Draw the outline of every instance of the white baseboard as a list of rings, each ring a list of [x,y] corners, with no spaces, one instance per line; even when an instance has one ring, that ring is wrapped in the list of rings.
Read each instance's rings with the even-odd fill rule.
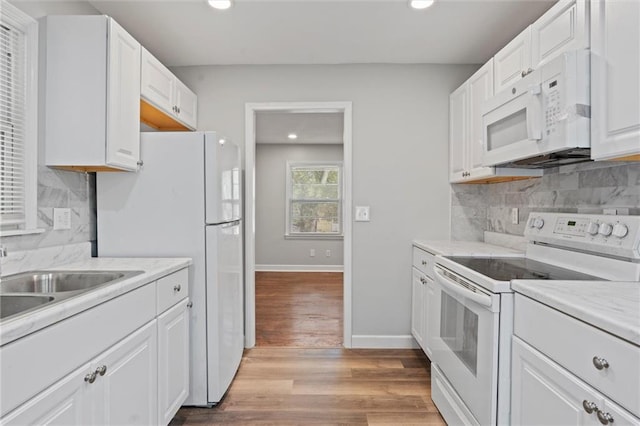
[[[383,335],[352,335],[352,348],[385,349],[415,349],[419,347],[412,335],[391,335],[387,336]]]
[[[261,272],[343,272],[343,265],[261,265],[255,264],[255,272],[263,271]]]

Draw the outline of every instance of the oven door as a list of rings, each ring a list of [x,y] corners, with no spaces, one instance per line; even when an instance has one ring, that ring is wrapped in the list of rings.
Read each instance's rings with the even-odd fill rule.
[[[435,292],[429,314],[429,329],[428,338],[432,348],[433,360],[480,425],[495,424],[497,405],[497,375],[500,295],[490,293],[440,265],[434,267],[435,281]]]

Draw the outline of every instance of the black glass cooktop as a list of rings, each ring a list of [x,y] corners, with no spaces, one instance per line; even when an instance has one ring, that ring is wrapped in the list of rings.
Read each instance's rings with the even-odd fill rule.
[[[445,257],[493,279],[500,281],[508,281],[516,279],[564,280],[603,280],[597,277],[554,266],[544,263],[524,258],[488,258],[478,257],[446,256]]]

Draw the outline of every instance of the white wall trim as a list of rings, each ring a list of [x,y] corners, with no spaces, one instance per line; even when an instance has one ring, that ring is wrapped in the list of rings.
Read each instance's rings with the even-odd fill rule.
[[[344,255],[343,296],[344,309],[343,320],[343,345],[349,349],[352,345],[352,225],[351,221],[352,211],[352,102],[269,102],[265,103],[245,103],[245,284],[245,347],[250,348],[255,346],[255,273],[256,269],[255,260],[255,153],[256,149],[255,120],[256,113],[262,111],[328,112],[342,112],[344,117],[343,144],[343,170],[344,188],[343,213]]]
[[[352,348],[375,349],[414,349],[419,347],[413,336],[409,335],[354,335],[352,338]]]
[[[255,264],[255,272],[263,271],[261,272],[343,272],[343,265],[273,265]]]

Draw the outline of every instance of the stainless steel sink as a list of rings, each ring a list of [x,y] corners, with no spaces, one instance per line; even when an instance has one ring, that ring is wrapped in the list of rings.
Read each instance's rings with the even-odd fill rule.
[[[0,278],[0,297],[2,301],[0,308],[0,319],[4,320],[15,315],[24,314],[43,308],[109,284],[124,280],[144,272],[142,271],[31,271]]]
[[[56,298],[52,296],[34,295],[0,295],[0,319],[12,316],[22,312],[27,311],[51,302]]]

